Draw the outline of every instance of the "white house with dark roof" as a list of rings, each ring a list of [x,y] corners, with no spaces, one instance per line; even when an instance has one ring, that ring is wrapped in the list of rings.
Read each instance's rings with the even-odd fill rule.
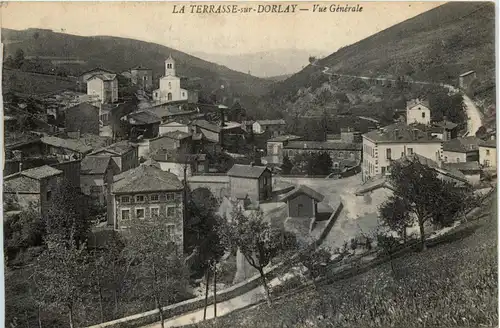
[[[132,219],[151,220],[158,216],[166,217],[168,224],[168,234],[165,238],[175,244],[182,255],[183,247],[183,194],[184,186],[174,173],[162,171],[158,164],[152,161],[148,161],[133,169],[115,176],[111,191],[112,204],[108,209],[109,217],[112,220],[107,223],[113,226],[115,230],[121,230],[126,229]]]
[[[42,217],[45,216],[52,203],[52,197],[63,180],[63,171],[54,168],[47,165],[37,167],[23,171],[4,177],[3,190],[4,200],[11,199],[13,202],[18,204],[21,209],[30,209],[34,206],[39,210]]]
[[[229,191],[232,198],[240,199],[242,200],[248,198],[253,203],[257,203],[268,200],[272,197],[272,175],[270,169],[264,166],[246,165],[235,164],[227,173],[229,177]]]
[[[285,120],[281,119],[276,119],[278,120],[259,120],[255,121],[252,125],[252,129],[253,133],[257,134],[261,134],[267,132],[269,132],[271,136],[275,137],[284,134],[286,129],[286,124]]]
[[[406,113],[407,124],[418,124],[429,125],[431,121],[431,113],[428,101],[418,99],[414,99],[407,102]]]
[[[363,134],[363,153],[362,173],[364,181],[387,173],[389,167],[392,161],[396,160],[408,155],[417,154],[433,160],[439,163],[442,159],[443,150],[442,149],[443,141],[433,137],[428,133],[422,131],[412,126],[401,123],[397,123]]]
[[[451,163],[470,162],[479,161],[479,145],[482,140],[474,136],[468,136],[470,137],[458,138],[454,139],[443,142],[443,161],[447,163]]]
[[[88,78],[87,82],[87,94],[89,95],[98,97],[101,103],[114,103],[118,101],[118,82],[116,74],[106,73],[98,73]]]
[[[494,139],[484,141],[480,142],[479,149],[479,161],[482,166],[486,169],[490,170],[495,171],[497,167],[497,159],[496,140]]]

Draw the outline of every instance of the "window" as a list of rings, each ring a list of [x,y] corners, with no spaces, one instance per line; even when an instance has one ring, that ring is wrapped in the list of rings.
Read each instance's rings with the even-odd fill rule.
[[[425,112],[422,112],[422,118],[425,118]]]
[[[344,154],[341,150],[339,153],[339,157],[343,157],[344,155]]]
[[[122,220],[124,220],[125,221],[130,219],[130,210],[128,209],[122,209],[121,212],[121,216]]]
[[[174,217],[176,213],[175,214],[176,210],[176,207],[174,206],[167,206],[166,209],[166,216],[169,217]]]
[[[90,193],[93,194],[97,194],[102,193],[102,187],[100,186],[91,186],[90,189]]]
[[[387,149],[386,150],[386,159],[391,159],[391,149],[389,148]]]
[[[460,158],[456,158],[456,162],[459,163],[460,162]]]
[[[51,199],[51,194],[52,196],[50,189],[48,192],[47,190],[46,197],[47,201],[50,201]]]
[[[136,218],[140,219],[144,219],[145,215],[145,210],[142,208],[137,208],[136,211]]]
[[[136,195],[135,197],[135,201],[138,202],[144,202],[144,196],[142,195]]]
[[[408,154],[411,155],[413,154],[413,148],[408,148],[407,151],[408,149]]]
[[[170,63],[168,63],[167,66],[168,69],[172,69],[172,64]]]
[[[386,169],[386,167],[381,167],[381,171],[382,175],[385,175]]]
[[[167,224],[167,238],[172,239],[173,239],[175,231],[175,225],[173,224]]]
[[[444,162],[447,162],[448,161],[448,157],[446,156],[444,156]]]
[[[159,196],[158,194],[154,194],[150,196],[150,201],[157,201],[159,200]]]
[[[167,193],[166,196],[166,200],[169,201],[173,201],[175,196],[174,197],[174,193]]]
[[[405,153],[403,152],[401,152],[401,158],[405,156]]]
[[[168,84],[169,90],[171,87],[171,82],[169,82]]]
[[[168,93],[167,98],[169,99],[167,100],[172,100],[172,93]]]
[[[490,165],[490,161],[488,160],[484,160],[484,165],[485,167],[489,167]]]
[[[333,162],[333,168],[338,169],[339,167],[339,163],[335,162],[334,164]]]
[[[154,218],[159,216],[159,208],[157,207],[151,207],[150,209],[151,217]]]
[[[128,196],[122,196],[121,198],[121,202],[124,203],[130,203],[130,197]]]
[[[488,148],[486,151],[486,155],[489,156],[490,155],[490,151]]]

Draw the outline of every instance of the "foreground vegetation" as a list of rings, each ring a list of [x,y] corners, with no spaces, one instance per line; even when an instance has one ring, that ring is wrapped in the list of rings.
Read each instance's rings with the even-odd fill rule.
[[[357,276],[326,285],[322,285],[311,291],[304,292],[275,301],[272,307],[264,305],[219,318],[216,325],[213,321],[198,324],[191,327],[373,327],[474,326],[480,325],[493,326],[498,322],[497,301],[498,286],[497,281],[497,255],[496,248],[497,232],[496,192],[485,203],[477,221],[470,222],[464,226],[456,240],[433,247],[419,253],[393,260],[394,274],[389,262]]]

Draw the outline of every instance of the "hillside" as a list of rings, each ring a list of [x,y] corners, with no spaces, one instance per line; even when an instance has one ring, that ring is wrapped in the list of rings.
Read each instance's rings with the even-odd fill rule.
[[[467,223],[440,243],[422,252],[408,254],[393,260],[393,272],[390,263],[384,263],[360,274],[355,273],[338,281],[320,283],[315,288],[281,297],[270,307],[264,304],[231,313],[218,319],[187,326],[191,328],[261,327],[265,328],[284,327],[294,328],[315,327],[343,327],[347,328],[362,327],[403,327],[407,328],[428,327],[495,327],[498,322],[497,241],[497,196],[496,192],[490,196],[478,215],[478,220]],[[289,287],[301,285],[297,281]]]
[[[97,66],[103,67],[117,72],[121,72],[139,65],[151,68],[156,79],[164,73],[164,61],[170,54],[177,60],[177,75],[199,81],[202,91],[211,92],[224,84],[226,94],[235,97],[255,97],[263,94],[268,89],[269,81],[231,70],[226,67],[209,62],[179,51],[157,44],[123,38],[107,36],[98,36],[86,37],[54,32],[50,30],[30,29],[20,31],[8,29],[2,29],[2,40],[5,44],[5,57],[14,55],[17,49],[22,49],[27,57],[54,60],[58,60],[57,65],[62,66],[73,75],[77,75],[82,72]],[[61,59],[70,59],[65,61]]]
[[[307,112],[308,107],[312,107],[323,89],[328,87],[332,94],[345,93],[351,101],[346,107],[352,107],[353,103],[365,105],[368,115],[372,114],[369,109],[371,105],[389,101],[389,106],[397,106],[389,98],[380,96],[372,97],[373,93],[393,93],[390,97],[395,99],[412,95],[399,93],[397,90],[382,90],[387,88],[368,86],[362,82],[345,79],[329,79],[320,72],[325,67],[330,67],[330,73],[379,77],[407,77],[419,81],[443,82],[454,85],[458,85],[458,75],[466,71],[476,70],[480,84],[474,91],[474,98],[483,103],[485,108],[494,102],[495,38],[494,30],[495,12],[493,3],[478,2],[480,3],[448,3],[391,27],[356,43],[342,48],[336,52],[318,61],[317,66],[308,65],[306,68],[282,82],[275,83],[264,103],[266,107],[285,107],[294,113],[300,110]],[[326,105],[338,109],[338,102],[331,101]]]

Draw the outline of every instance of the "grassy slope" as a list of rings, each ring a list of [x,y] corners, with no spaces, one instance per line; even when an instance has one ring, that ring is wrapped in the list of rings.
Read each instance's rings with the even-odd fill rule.
[[[217,327],[385,327],[473,326],[481,324],[492,326],[498,322],[497,246],[497,227],[496,192],[483,210],[482,217],[477,221],[471,222],[459,240],[433,247],[424,252],[405,256],[394,261],[397,278],[393,278],[389,263],[379,266],[363,274],[325,286],[320,286],[316,292],[303,292],[291,297],[287,297],[275,303],[271,309],[263,305],[220,318],[217,323]],[[215,327],[214,322],[206,322],[192,327]]]
[[[449,3],[398,24],[354,44],[343,48],[319,61],[318,65],[331,67],[333,72],[367,76],[398,76],[409,75],[416,80],[438,81],[458,85],[458,74],[475,69],[484,90],[480,96],[493,104],[494,94],[494,70],[495,66],[494,49],[494,3]],[[284,81],[275,84],[270,93],[273,97],[266,100],[275,103],[281,99],[294,94],[301,88],[311,86],[321,68],[309,65],[303,70]]]
[[[27,94],[43,94],[68,89],[74,89],[76,86],[76,80],[71,78],[60,77],[48,75],[27,72],[23,72],[19,70],[4,69],[3,72],[2,82],[3,92],[13,91],[18,93]]]
[[[135,66],[141,65],[152,68],[155,76],[161,75],[164,70],[164,61],[170,54],[177,60],[177,71],[179,76],[194,77],[202,78],[202,86],[208,90],[219,88],[221,84],[225,83],[226,87],[237,94],[253,96],[260,95],[265,92],[270,82],[242,73],[234,71],[222,66],[208,62],[182,52],[157,44],[124,38],[104,36],[86,37],[53,32],[44,30],[30,29],[21,31],[6,29],[2,29],[2,42],[7,41],[4,54],[14,56],[16,49],[23,49],[26,56],[49,56],[77,58],[86,62],[83,66],[73,65],[67,67],[76,73],[99,66],[119,72],[127,70]],[[33,37],[38,33],[37,38]]]

